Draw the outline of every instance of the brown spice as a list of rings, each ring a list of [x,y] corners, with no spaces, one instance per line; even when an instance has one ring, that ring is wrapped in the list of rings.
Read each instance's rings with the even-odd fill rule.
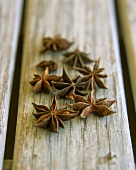
[[[49,71],[55,71],[58,67],[57,63],[53,60],[47,60],[49,61],[45,60],[36,65],[36,67],[40,67],[44,69],[45,70],[47,66],[49,69]]]
[[[75,79],[71,80],[67,73],[66,74],[65,67],[63,67],[63,72],[62,79],[63,77],[63,82],[52,82],[53,86],[58,90],[59,90],[56,94],[57,97],[63,98],[65,97],[69,99],[73,100],[73,95],[74,93],[79,95],[84,96],[88,94],[86,92],[82,92],[82,90],[86,90],[88,83],[89,82],[81,82],[81,77],[79,76],[78,75]]]
[[[72,111],[65,109],[62,108],[62,109],[57,110],[56,105],[56,100],[55,95],[52,100],[52,103],[49,109],[47,106],[39,105],[34,104],[36,103],[32,103],[34,107],[37,112],[38,113],[33,113],[36,118],[38,119],[36,123],[35,122],[35,126],[43,128],[50,128],[50,130],[54,132],[58,132],[59,127],[65,128],[63,121],[67,121],[72,119],[76,117],[78,113],[74,111]]]
[[[74,67],[84,67],[85,63],[93,62],[95,60],[92,60],[86,56],[88,56],[88,54],[84,52],[81,52],[78,48],[74,51],[65,53],[62,55],[66,57],[63,61],[63,63],[72,65]]]
[[[33,87],[33,91],[35,92],[39,92],[44,91],[45,93],[49,93],[53,90],[51,90],[51,86],[50,86],[52,81],[60,81],[62,77],[60,76],[53,75],[49,75],[49,69],[47,66],[46,68],[43,75],[42,76],[38,75],[35,74],[33,80],[29,82]]]
[[[109,101],[105,99],[107,98],[103,98],[95,100],[93,95],[94,91],[95,90],[91,91],[89,95],[88,94],[88,98],[87,101],[84,97],[74,94],[73,93],[73,97],[76,103],[68,105],[70,106],[74,109],[72,110],[79,111],[80,113],[80,117],[84,119],[90,114],[88,113],[95,113],[95,115],[99,116],[97,117],[102,117],[112,115],[110,114],[116,113],[108,108],[111,106],[114,102],[115,104],[115,100]]]
[[[96,61],[95,62],[93,69],[92,71],[90,67],[86,65],[86,66],[83,67],[85,68],[80,68],[76,67],[75,69],[77,70],[81,73],[85,75],[85,76],[82,77],[82,81],[88,81],[89,79],[90,83],[90,89],[93,90],[94,88],[94,83],[96,83],[99,88],[102,88],[107,89],[107,88],[100,78],[106,78],[107,76],[107,74],[103,74],[99,73],[101,72],[106,68],[99,68],[100,58]]]
[[[43,50],[41,52],[51,51],[55,52],[68,49],[68,48],[74,43],[67,40],[68,39],[63,38],[58,34],[52,38],[50,37],[43,38]]]

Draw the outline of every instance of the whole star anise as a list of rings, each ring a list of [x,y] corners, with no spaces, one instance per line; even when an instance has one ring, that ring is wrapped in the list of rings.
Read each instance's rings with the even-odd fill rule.
[[[87,65],[82,68],[75,67],[75,69],[79,71],[81,73],[85,75],[85,76],[82,77],[82,81],[86,81],[90,80],[90,89],[93,90],[94,88],[94,83],[96,83],[99,88],[102,88],[107,89],[107,88],[100,78],[106,78],[107,76],[107,74],[101,74],[101,72],[106,68],[99,68],[100,58],[96,61],[95,62],[93,69],[93,70],[88,66]]]
[[[84,52],[82,52],[77,48],[75,51],[69,52],[63,54],[66,58],[62,61],[63,63],[72,65],[74,67],[84,67],[85,63],[93,62],[95,60],[92,60],[86,56],[88,56],[88,54]]]
[[[34,107],[37,112],[38,113],[33,113],[36,118],[38,119],[36,123],[35,122],[35,126],[43,128],[50,128],[50,130],[54,132],[58,132],[59,127],[65,128],[63,121],[67,121],[72,119],[76,117],[78,113],[76,112],[78,111],[72,111],[65,109],[62,108],[62,109],[57,110],[56,105],[56,100],[55,95],[52,100],[52,103],[49,109],[47,106],[39,105],[34,104],[36,103],[32,103]]]
[[[52,60],[47,60],[49,61],[45,60],[36,65],[36,67],[40,67],[44,69],[45,70],[47,66],[49,69],[49,71],[55,71],[56,70],[58,66],[56,62]]]
[[[72,110],[79,111],[80,113],[80,117],[84,119],[90,114],[88,113],[93,113],[99,117],[109,116],[110,115],[114,113],[116,113],[108,108],[111,106],[114,102],[115,104],[115,100],[110,101],[106,100],[106,98],[99,99],[95,100],[93,96],[93,92],[95,91],[91,91],[89,95],[88,94],[88,98],[87,101],[84,97],[74,94],[73,93],[73,97],[76,103],[72,104],[69,105],[74,109]]]
[[[33,76],[35,76],[32,81],[28,82],[33,86],[33,91],[35,92],[39,92],[44,91],[45,93],[49,93],[53,90],[51,90],[51,86],[50,86],[52,81],[60,81],[62,77],[61,76],[51,75],[49,73],[49,69],[47,66],[46,68],[43,75],[42,76],[34,74],[36,75]]]
[[[78,76],[74,79],[72,81],[66,72],[64,66],[63,68],[63,75],[62,73],[63,82],[52,82],[53,86],[58,90],[59,90],[56,94],[57,97],[64,98],[64,97],[69,99],[73,100],[73,95],[74,93],[79,95],[84,96],[88,94],[85,92],[81,92],[82,90],[86,90],[88,83],[89,82],[81,82],[81,78],[82,77]]]
[[[42,52],[51,51],[55,52],[63,50],[65,50],[70,47],[73,43],[74,42],[69,42],[67,39],[63,38],[58,34],[52,38],[50,37],[43,38],[43,48]]]

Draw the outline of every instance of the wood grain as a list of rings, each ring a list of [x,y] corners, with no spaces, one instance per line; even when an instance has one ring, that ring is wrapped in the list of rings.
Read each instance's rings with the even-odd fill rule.
[[[117,2],[120,9],[119,11],[119,15],[121,20],[121,27],[123,35],[123,38],[127,55],[127,61],[129,69],[129,71],[131,82],[132,89],[134,101],[135,107],[135,114],[136,112],[136,81],[135,77],[136,69],[136,38],[135,34],[136,26],[136,13],[135,8],[136,10],[136,4],[135,0],[126,0],[124,1],[121,0],[117,1]]]
[[[25,35],[24,44],[22,69],[21,80],[18,115],[15,146],[13,165],[13,169],[16,170],[20,169],[23,170],[29,169],[36,170],[50,169],[61,170],[67,169],[72,170],[76,169],[81,170],[94,170],[98,169],[103,170],[121,170],[119,169],[127,170],[129,169],[134,170],[134,162],[128,123],[122,76],[116,29],[113,5],[112,1],[86,0],[67,0],[53,1],[43,0],[39,1],[35,0],[28,0],[27,2]],[[79,46],[81,50],[85,50],[86,52],[90,52],[90,57],[96,59],[101,55],[101,65],[106,67],[105,71],[110,76],[105,80],[105,84],[109,87],[109,90],[97,90],[96,98],[107,97],[109,100],[116,99],[117,103],[111,108],[117,112],[117,113],[111,116],[103,118],[99,118],[94,115],[90,115],[86,121],[82,120],[78,117],[69,122],[65,123],[66,127],[65,130],[61,128],[58,134],[52,133],[47,130],[34,127],[34,122],[36,121],[32,114],[34,110],[31,103],[44,104],[49,105],[51,101],[51,96],[43,93],[39,94],[34,94],[31,87],[28,82],[32,79],[34,73],[42,74],[41,70],[35,68],[35,65],[44,59],[53,59],[58,62],[59,67],[57,73],[60,76],[62,72],[62,57],[61,53],[52,53],[48,52],[40,56],[39,52],[41,48],[41,39],[45,36],[53,36],[58,33],[61,33],[63,37],[66,37],[70,40],[74,40],[75,44],[69,49],[71,50]],[[73,77],[79,73],[68,67],[67,68],[69,74]],[[68,100],[58,100],[58,107]],[[94,65],[90,64],[91,68]]]
[[[15,61],[17,45],[18,36],[20,23],[22,4],[22,0],[18,1],[19,0],[10,0],[12,1],[4,0],[0,0],[0,169],[2,169],[3,160],[5,144],[8,116],[10,97],[11,93],[13,76],[14,70]]]

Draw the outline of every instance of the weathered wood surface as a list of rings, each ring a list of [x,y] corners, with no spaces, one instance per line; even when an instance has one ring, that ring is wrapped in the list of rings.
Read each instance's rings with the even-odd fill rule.
[[[134,101],[135,107],[135,112],[136,110],[136,76],[136,38],[135,34],[136,28],[136,1],[134,0],[126,0],[124,1],[120,0],[118,1],[117,1],[119,8],[119,13],[121,25],[123,36],[124,43],[127,55],[127,61],[129,69],[129,71],[131,82],[132,89]]]
[[[3,165],[3,170],[11,170],[12,168],[12,162],[14,161],[10,160],[4,160]]]
[[[22,4],[22,0],[18,1],[19,0],[10,0],[12,1],[4,0],[0,0],[0,169],[2,169],[3,160],[5,144],[7,126],[8,116],[10,97],[11,93],[13,76],[16,53],[19,29]]]
[[[71,170],[75,169],[82,170],[92,170],[96,169],[111,170],[119,169],[128,170],[134,170],[134,163],[130,136],[128,122],[123,85],[122,76],[116,31],[116,27],[114,19],[114,14],[112,1],[88,0],[67,0],[53,1],[43,0],[39,1],[35,0],[28,0],[27,2],[25,35],[24,44],[22,69],[21,80],[18,115],[13,166],[13,170],[39,169],[37,170],[49,169],[62,170],[66,169]],[[65,122],[66,128],[65,130],[61,129],[58,134],[49,132],[47,130],[34,127],[34,122],[36,121],[32,114],[34,110],[31,103],[44,104],[49,105],[52,96],[43,94],[34,94],[31,87],[28,82],[32,79],[34,73],[38,73],[42,74],[42,71],[35,68],[34,66],[44,59],[53,59],[57,61],[59,65],[57,73],[60,76],[62,72],[62,57],[60,53],[47,53],[42,55],[38,54],[41,49],[41,39],[45,36],[52,36],[60,32],[63,36],[75,41],[75,45],[69,49],[75,49],[79,45],[80,49],[91,53],[89,57],[96,59],[101,55],[101,66],[105,66],[109,77],[104,81],[109,88],[109,91],[103,90],[97,90],[97,97],[106,97],[109,99],[117,99],[117,103],[111,108],[117,111],[117,113],[107,118],[99,118],[93,115],[89,116],[86,122],[77,117],[70,122]],[[79,74],[67,67],[71,76]],[[58,100],[58,107],[63,104],[64,100]]]

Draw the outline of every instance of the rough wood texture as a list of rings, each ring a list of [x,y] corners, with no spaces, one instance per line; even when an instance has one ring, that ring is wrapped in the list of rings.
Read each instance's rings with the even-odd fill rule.
[[[124,170],[134,170],[134,163],[130,136],[127,115],[123,86],[121,69],[118,48],[115,21],[112,1],[88,0],[65,0],[55,1],[43,0],[39,1],[35,0],[28,0],[27,4],[26,23],[24,45],[22,70],[19,103],[18,117],[13,166],[14,170],[38,169],[39,170],[48,169],[62,170],[66,169],[71,170],[77,169],[80,170],[100,169],[107,170],[123,169]],[[34,73],[42,73],[42,70],[37,70],[34,66],[44,59],[53,59],[57,61],[59,65],[57,73],[59,76],[62,72],[62,57],[60,53],[48,53],[41,55],[39,53],[41,46],[41,39],[45,36],[52,36],[57,33],[61,33],[63,36],[75,41],[75,45],[71,49],[75,49],[79,45],[80,49],[91,53],[89,57],[97,59],[101,55],[101,66],[105,66],[109,77],[104,81],[109,88],[109,91],[103,90],[97,90],[97,97],[106,97],[109,99],[117,99],[117,103],[111,108],[118,113],[106,118],[99,118],[94,115],[90,115],[86,121],[81,120],[77,117],[70,122],[65,122],[66,128],[65,130],[61,129],[58,134],[50,132],[44,129],[36,128],[34,126],[35,119],[32,114],[34,110],[31,103],[34,102],[38,104],[49,104],[52,96],[43,94],[34,94],[31,87],[28,82],[32,79]],[[67,67],[71,76],[77,75],[78,73],[70,68]],[[58,106],[63,104],[64,100],[58,100]]]
[[[127,59],[129,70],[133,95],[135,107],[135,112],[136,110],[136,80],[135,76],[136,70],[136,38],[135,34],[136,28],[136,1],[134,0],[126,0],[124,1],[121,0],[117,1],[117,2],[120,9],[119,12],[121,22],[121,26],[123,33],[123,39],[124,41],[127,54]]]
[[[11,170],[12,168],[12,162],[14,161],[10,160],[4,160],[3,166],[3,170]]]
[[[12,83],[14,68],[17,45],[17,44],[19,29],[22,4],[22,0],[18,1],[19,0],[10,0],[12,1],[4,0],[0,0],[0,169],[2,169],[4,151],[5,145],[6,133],[8,117],[9,106],[11,90],[12,88]]]

